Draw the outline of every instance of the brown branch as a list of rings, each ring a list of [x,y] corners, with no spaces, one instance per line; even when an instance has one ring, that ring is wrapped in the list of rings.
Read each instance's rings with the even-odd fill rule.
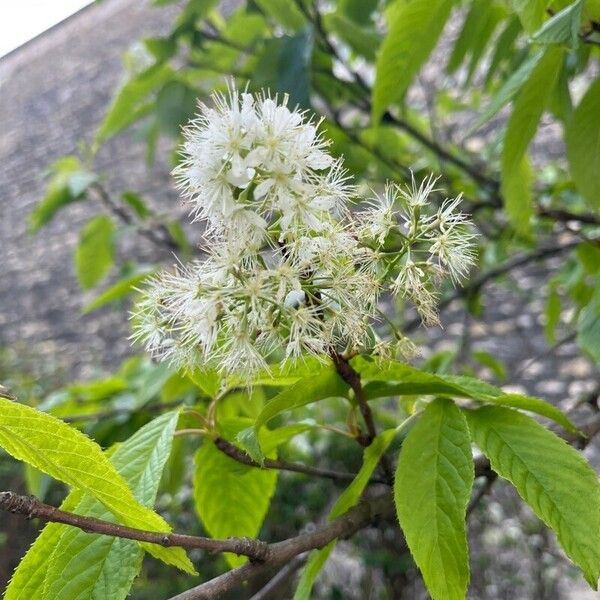
[[[350,473],[315,467],[298,463],[293,463],[280,460],[265,458],[263,465],[258,464],[245,452],[230,442],[220,437],[216,437],[213,441],[216,447],[226,455],[240,463],[251,467],[273,469],[299,473],[340,481],[352,481],[356,477],[356,473]],[[383,481],[375,477],[370,481],[373,483],[383,483]]]
[[[341,378],[350,386],[354,393],[361,413],[367,429],[367,434],[359,437],[358,440],[362,445],[366,446],[370,445],[377,434],[374,417],[363,389],[359,373],[350,365],[349,360],[337,352],[333,350],[330,354],[336,369]],[[388,483],[393,482],[393,471],[390,463],[385,455],[383,455],[380,462],[385,476]]]
[[[35,518],[77,527],[87,533],[94,533],[160,545],[164,547],[180,547],[188,549],[200,549],[212,552],[230,552],[240,555],[246,556],[255,561],[265,561],[269,555],[268,544],[259,540],[247,538],[231,538],[223,540],[209,538],[176,533],[146,531],[128,527],[99,519],[67,512],[43,503],[31,496],[22,496],[9,491],[0,492],[0,510],[23,515],[28,519]]]
[[[268,557],[264,563],[249,563],[175,596],[170,600],[201,600],[221,598],[225,593],[235,588],[244,582],[270,570],[274,567],[287,563],[300,554],[315,549],[322,548],[335,539],[348,537],[379,519],[392,517],[394,513],[394,506],[391,492],[387,492],[373,499],[362,502],[341,517],[312,532],[302,534],[284,541],[269,545]]]
[[[106,189],[97,182],[93,182],[88,189],[97,199],[124,224],[135,226],[140,235],[144,237],[157,246],[165,248],[173,252],[180,251],[180,246],[163,223],[156,224],[155,228],[151,227],[145,227],[136,222],[132,215],[120,205],[114,201]]]

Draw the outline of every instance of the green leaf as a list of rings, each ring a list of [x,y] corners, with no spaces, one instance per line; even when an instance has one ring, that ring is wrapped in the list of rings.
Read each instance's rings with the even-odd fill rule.
[[[274,470],[260,469],[241,464],[218,450],[212,443],[207,441],[197,452],[195,458],[196,469],[194,475],[194,500],[197,513],[210,535],[216,538],[239,537],[257,537],[270,505],[271,498],[275,490],[278,472]],[[241,566],[247,558],[229,554],[225,554],[227,561],[231,567]]]
[[[152,213],[139,194],[130,191],[126,191],[121,194],[122,200],[130,206],[134,211],[139,218],[143,220],[147,219]]]
[[[112,218],[102,215],[93,218],[87,222],[80,234],[79,243],[75,253],[75,266],[78,279],[82,288],[87,289],[93,287],[105,277],[113,265],[114,245],[114,233],[115,227]]]
[[[83,169],[78,158],[74,156],[66,156],[55,162],[48,170],[52,174],[45,197],[35,207],[29,216],[29,226],[31,231],[35,232],[50,221],[60,209],[69,204],[84,199],[88,187],[98,179],[96,175]]]
[[[598,536],[600,529],[600,488],[596,473],[580,454],[561,439],[527,416],[503,407],[484,407],[474,411],[465,411],[474,441],[489,458],[492,467],[500,476],[509,480],[541,520],[554,530],[567,555],[582,569],[588,582],[596,590],[600,576],[600,547]]]
[[[121,524],[140,529],[167,532],[172,529],[163,518],[137,501],[124,479],[115,469],[98,445],[78,430],[47,414],[5,398],[0,398],[0,446],[15,458],[28,463],[54,478],[93,496],[115,515]],[[179,548],[165,548],[152,544],[143,544],[144,548],[155,557],[190,573],[195,572],[184,551]]]
[[[363,459],[363,463],[356,477],[338,498],[331,510],[329,514],[329,519],[334,519],[340,517],[357,504],[360,498],[381,458],[390,445],[397,433],[397,429],[393,428],[385,431],[379,434],[375,437],[370,445],[365,448]]]
[[[156,103],[156,111],[157,121],[161,130],[173,137],[177,137],[181,133],[181,128],[193,116],[196,106],[197,92],[186,84],[178,80],[172,80],[165,83],[157,94]]]
[[[549,286],[549,292],[545,307],[545,316],[544,333],[547,341],[552,344],[556,341],[555,331],[557,326],[560,321],[561,311],[561,299],[555,284]]]
[[[459,35],[455,43],[447,65],[447,72],[454,73],[462,63],[471,48],[478,38],[481,26],[485,23],[488,14],[490,10],[490,4],[488,0],[474,0],[471,4]]]
[[[493,117],[500,109],[513,99],[517,93],[529,78],[532,72],[540,61],[543,55],[541,51],[531,55],[521,63],[517,70],[512,73],[494,96],[485,110],[470,131],[471,132],[477,129],[483,124]]]
[[[354,52],[371,62],[375,60],[377,49],[381,42],[381,37],[374,27],[365,27],[360,25],[339,11],[325,15],[324,19],[324,23],[327,29],[329,29],[350,47]]]
[[[524,29],[529,32],[536,31],[541,25],[545,15],[545,10],[549,0],[511,0],[510,3],[513,9],[517,14],[522,23]]]
[[[465,521],[467,504],[469,500],[474,478],[474,471],[469,433],[466,421],[459,408],[449,400],[437,399],[428,405],[420,419],[407,436],[402,446],[398,462],[394,487],[394,496],[398,518],[409,548],[422,574],[428,590],[434,600],[464,600],[469,579],[469,568]]]
[[[503,362],[495,357],[490,353],[486,351],[473,351],[472,355],[478,362],[490,369],[499,380],[505,380],[507,375],[505,366]]]
[[[286,28],[293,31],[297,31],[301,29],[305,23],[305,19],[293,0],[255,0],[256,4],[268,15],[272,17],[277,22]]]
[[[255,461],[263,463],[264,458],[258,438],[258,433],[261,427],[280,413],[300,407],[326,398],[344,396],[348,390],[347,384],[341,379],[332,365],[321,366],[321,369],[310,376],[302,379],[293,385],[285,389],[268,402],[257,418],[254,426],[239,433],[237,438],[238,442],[249,454]]]
[[[372,442],[364,451],[363,463],[356,477],[338,498],[327,517],[331,520],[340,517],[357,504],[375,469],[397,433],[397,429],[395,428],[383,432],[376,436]],[[323,548],[312,552],[302,574],[294,596],[294,600],[309,600],[312,588],[318,575],[336,544],[338,540],[334,540]]]
[[[408,88],[414,77],[424,63],[435,46],[447,20],[453,4],[453,0],[396,0],[388,10],[387,19],[389,30],[377,57],[375,82],[373,90],[373,121],[378,122],[388,106],[400,100]]]
[[[91,312],[111,302],[122,299],[135,291],[135,289],[156,271],[153,269],[147,269],[142,271],[121,279],[111,286],[88,303],[83,307],[82,312],[84,314]]]
[[[336,545],[336,539],[321,549],[311,552],[310,556],[304,568],[292,600],[310,600],[312,588],[316,579]]]
[[[80,530],[63,526],[64,532],[48,560],[49,566],[46,576],[44,596],[49,599],[76,600],[89,597],[98,600],[122,600],[126,598],[130,588],[141,567],[143,552],[137,543],[133,541],[86,533]],[[173,437],[178,419],[178,412],[170,412],[159,417],[139,430],[125,442],[116,448],[110,459],[117,470],[125,479],[140,502],[151,507],[155,500],[164,465],[170,453]],[[114,520],[104,506],[90,496],[84,496],[75,509],[75,513],[106,520]]]
[[[157,90],[173,76],[173,70],[168,64],[155,65],[128,81],[119,91],[100,126],[96,136],[96,143],[101,144],[147,114],[153,108],[153,104],[146,101],[152,92]]]
[[[141,565],[143,553],[138,544],[134,541],[91,534],[64,525],[49,523],[43,530],[14,573],[6,596],[7,600],[15,600],[19,598],[42,598],[45,590],[45,597],[66,600],[85,598],[113,600],[124,599]],[[170,451],[172,438],[178,419],[178,412],[172,412],[161,416],[142,428],[112,452],[110,460],[132,489],[138,500],[149,506],[154,502],[162,469]],[[112,521],[111,516],[101,504],[78,491],[70,493],[61,506],[63,510]]]
[[[179,248],[184,256],[190,256],[192,252],[192,247],[182,226],[178,221],[171,221],[166,224],[167,229]]]
[[[597,278],[593,294],[588,304],[582,309],[577,322],[577,341],[580,347],[598,364],[600,364],[600,278]]]
[[[504,137],[501,167],[501,187],[506,210],[516,230],[523,234],[528,234],[532,212],[530,191],[524,160],[528,146],[535,133],[542,114],[548,103],[550,94],[556,83],[562,65],[563,49],[558,47],[549,47],[523,86],[517,98],[507,125]]]
[[[543,25],[532,37],[532,41],[539,44],[562,44],[574,50],[579,44],[579,32],[582,16],[583,0],[577,0],[557,13],[548,20]]]
[[[600,78],[596,78],[574,111],[571,120],[567,126],[565,138],[570,169],[576,188],[595,210],[600,210],[600,195],[598,191],[598,173],[600,173]]]
[[[387,361],[380,363],[359,356],[352,360],[352,364],[361,376],[365,393],[368,399],[399,395],[441,395],[450,397],[469,398],[479,402],[510,406],[542,415],[558,423],[570,432],[578,430],[559,409],[541,399],[518,394],[506,393],[499,388],[474,378],[437,373],[433,374],[396,361]]]
[[[311,87],[310,76],[310,65],[314,42],[312,28],[306,26],[303,31],[294,36],[283,36],[278,65],[276,85],[276,91],[289,94],[291,106],[298,106],[302,108],[310,108],[310,91]]]

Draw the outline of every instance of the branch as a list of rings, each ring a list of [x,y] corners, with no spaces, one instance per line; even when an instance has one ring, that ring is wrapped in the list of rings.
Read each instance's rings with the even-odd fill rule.
[[[340,376],[353,390],[367,429],[367,435],[359,437],[359,442],[365,446],[370,445],[377,434],[377,432],[372,412],[363,389],[359,373],[353,368],[345,357],[333,350],[330,355],[337,371]],[[393,471],[387,458],[384,454],[381,458],[381,464],[388,483],[393,482]]]
[[[216,447],[222,452],[231,458],[245,465],[253,467],[281,470],[305,474],[340,481],[352,481],[356,477],[356,473],[350,473],[315,467],[298,463],[294,463],[266,458],[263,465],[258,464],[247,454],[243,450],[221,437],[217,437],[213,441]],[[383,483],[381,479],[372,478],[371,483]]]
[[[311,550],[322,548],[335,539],[348,537],[367,526],[377,519],[392,517],[394,513],[394,505],[391,492],[387,492],[373,499],[362,502],[341,517],[312,532],[302,534],[284,541],[269,545],[268,558],[262,563],[248,563],[198,586],[175,596],[170,600],[201,600],[221,598],[226,593],[244,582],[270,570],[274,567],[287,563],[299,555]]]
[[[9,491],[0,492],[0,510],[23,515],[28,519],[35,518],[77,527],[87,533],[94,533],[155,544],[166,547],[176,546],[188,549],[200,549],[212,552],[230,552],[240,555],[246,556],[255,561],[265,561],[269,553],[268,545],[263,541],[247,538],[230,538],[226,540],[222,540],[176,533],[146,531],[128,527],[99,519],[67,512],[43,503],[31,496],[22,496]]]
[[[392,493],[388,492],[369,500],[365,500],[344,515],[311,533],[300,535],[281,542],[268,545],[268,555],[263,563],[250,563],[226,573],[187,591],[171,598],[170,600],[216,600],[245,582],[255,578],[282,564],[287,563],[297,556],[311,550],[322,548],[334,539],[347,538],[379,519],[394,515],[394,506]],[[578,428],[584,435],[570,433],[561,435],[569,444],[584,446],[588,444],[594,436],[600,433],[600,414],[598,414]],[[495,478],[489,462],[484,456],[478,456],[474,461],[475,478],[485,477],[489,480]],[[476,495],[471,503],[473,507],[481,500]],[[490,484],[486,482],[483,487],[487,490]]]

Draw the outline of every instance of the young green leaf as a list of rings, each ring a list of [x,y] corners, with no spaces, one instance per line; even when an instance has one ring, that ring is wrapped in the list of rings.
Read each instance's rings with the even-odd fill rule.
[[[96,181],[97,176],[83,168],[78,158],[74,156],[65,156],[53,164],[48,170],[52,174],[45,197],[37,204],[29,216],[29,224],[31,232],[36,232],[53,218],[58,211],[68,204],[84,199],[87,188]]]
[[[115,600],[124,599],[141,566],[143,553],[138,544],[134,541],[86,533],[78,529],[50,522],[43,530],[15,571],[6,594],[6,600],[49,598],[60,598],[64,600],[72,600],[89,597],[98,600]],[[163,415],[146,425],[112,452],[110,461],[131,487],[137,499],[149,507],[154,502],[163,467],[169,454],[178,416],[177,411]],[[65,500],[61,509],[106,520],[115,520],[102,504],[79,491],[72,491]]]
[[[600,576],[600,545],[598,535],[600,531],[600,487],[596,473],[580,454],[561,439],[530,418],[515,411],[501,407],[484,407],[477,410],[465,412],[474,441],[488,457],[494,471],[511,482],[540,519],[554,530],[567,555],[582,569],[588,582],[596,590]]]
[[[397,434],[397,428],[381,432],[364,451],[363,463],[356,477],[338,498],[327,517],[331,520],[341,516],[358,503],[360,498],[381,458]],[[304,569],[295,593],[293,600],[309,600],[312,588],[318,575],[338,540],[334,540],[322,549],[313,551]]]
[[[537,129],[538,123],[548,103],[550,94],[556,83],[563,59],[563,47],[549,47],[520,91],[509,119],[504,137],[501,167],[501,186],[506,210],[516,230],[523,234],[528,234],[532,212],[530,188],[523,161],[526,155],[527,148]]]
[[[292,600],[310,600],[313,586],[316,579],[336,545],[335,539],[324,547],[311,553],[300,578]]]
[[[281,392],[268,403],[257,417],[254,427],[242,431],[238,434],[237,441],[249,454],[255,460],[262,463],[264,459],[258,439],[258,432],[263,425],[282,412],[294,409],[326,398],[344,396],[348,390],[348,386],[339,376],[332,365],[322,366],[320,370],[288,387]]]
[[[464,600],[469,579],[469,568],[465,521],[467,504],[470,496],[474,478],[473,460],[467,423],[459,408],[449,400],[437,399],[427,406],[421,418],[409,433],[402,446],[398,462],[394,487],[394,497],[399,521],[410,550],[422,574],[428,590],[434,600]]]
[[[207,440],[197,452],[195,458],[196,469],[194,475],[194,500],[197,513],[208,532],[215,538],[238,537],[257,537],[270,505],[271,498],[275,490],[278,472],[274,470],[260,469],[241,464],[218,450],[213,443]],[[247,558],[229,554],[225,554],[227,561],[231,567],[241,566]]]
[[[153,104],[146,101],[151,92],[158,90],[166,81],[172,78],[173,70],[168,64],[164,63],[149,68],[126,83],[119,91],[108,111],[96,135],[96,143],[101,144],[142,117],[152,110]]]
[[[119,280],[114,284],[109,287],[84,306],[82,310],[83,315],[89,313],[107,304],[124,298],[134,292],[137,286],[154,273],[154,269],[144,269],[139,272]]]
[[[547,21],[543,25],[532,37],[532,41],[539,44],[562,44],[572,49],[578,48],[579,40],[579,32],[582,16],[583,0],[576,0],[574,3],[570,4]]]
[[[448,18],[454,0],[397,0],[388,8],[387,19],[389,29],[377,57],[375,82],[373,90],[373,121],[378,122],[389,105],[401,99],[415,76],[434,48]]]
[[[528,79],[535,68],[543,56],[543,52],[540,51],[531,55],[522,62],[520,66],[516,69],[504,83],[492,99],[470,131],[471,132],[477,129],[483,124],[493,117],[504,106],[513,99]]]
[[[120,523],[139,529],[170,532],[171,528],[165,520],[149,508],[138,503],[123,477],[117,471],[98,445],[82,433],[52,416],[29,407],[0,397],[0,446],[17,459],[28,463],[56,479],[85,492],[94,497],[115,515]],[[164,548],[151,543],[142,545],[149,553],[163,561],[191,573],[195,572],[184,551],[180,548]]]
[[[529,32],[534,32],[540,27],[544,18],[548,0],[510,0],[510,4],[519,17],[525,30]]]
[[[114,245],[113,240],[115,227],[111,217],[101,215],[88,221],[81,232],[78,246],[75,253],[75,263],[77,276],[82,288],[87,289],[93,287],[105,277],[113,264]]]
[[[567,157],[574,182],[578,190],[593,208],[600,211],[600,195],[598,191],[598,173],[600,173],[600,78],[596,78],[574,111],[566,131]]]

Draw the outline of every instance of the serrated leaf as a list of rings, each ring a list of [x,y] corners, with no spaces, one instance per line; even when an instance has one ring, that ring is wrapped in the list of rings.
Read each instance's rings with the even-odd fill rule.
[[[82,312],[84,314],[91,312],[107,304],[124,298],[135,291],[136,287],[138,286],[154,273],[155,269],[146,269],[132,275],[121,279],[112,285],[83,307]]]
[[[218,450],[211,442],[206,442],[195,455],[194,490],[194,498],[196,511],[209,534],[215,538],[240,537],[257,537],[270,505],[271,498],[275,490],[278,474],[276,470],[259,469],[241,464]],[[227,561],[232,568],[243,564],[248,559],[231,554],[225,554]]]
[[[574,111],[571,119],[567,126],[565,139],[570,170],[577,189],[592,207],[596,210],[600,210],[600,195],[598,191],[598,173],[600,173],[600,78],[596,78]]]
[[[13,401],[0,397],[0,445],[15,458],[28,463],[54,478],[91,495],[108,508],[120,523],[139,529],[169,532],[171,528],[166,521],[152,510],[138,502],[125,481],[96,443],[79,431],[54,417]],[[195,572],[184,551],[180,548],[163,548],[154,544],[143,544],[144,548],[155,557],[188,572]]]
[[[488,457],[492,467],[500,476],[509,480],[541,520],[554,530],[567,555],[582,569],[588,582],[596,590],[600,576],[600,487],[596,473],[580,454],[561,439],[530,418],[515,411],[501,407],[484,407],[477,410],[465,412],[474,441]]]
[[[579,43],[579,32],[582,16],[583,0],[577,0],[554,15],[547,21],[543,25],[532,37],[532,41],[539,44],[563,44],[570,48],[575,49]]]
[[[474,478],[474,471],[469,433],[466,421],[459,408],[450,400],[436,399],[426,407],[420,419],[407,436],[402,446],[398,462],[394,487],[394,497],[398,518],[409,548],[422,574],[428,590],[434,600],[464,600],[469,579],[469,568],[465,521],[467,504],[469,500]]]
[[[453,4],[452,0],[397,0],[389,7],[387,16],[388,32],[382,44],[377,58],[375,82],[373,89],[373,121],[378,122],[388,106],[400,100],[408,88],[414,77],[426,60],[435,46],[448,18]]]
[[[534,136],[540,119],[548,103],[550,95],[557,81],[563,57],[563,49],[558,47],[549,47],[523,86],[516,100],[506,128],[504,137],[501,167],[501,187],[506,210],[516,230],[523,234],[528,234],[532,212],[531,196],[523,162],[530,142]]]
[[[509,406],[532,412],[551,419],[570,431],[578,431],[572,422],[556,407],[541,399],[520,394],[506,393],[501,389],[475,378],[438,373],[433,374],[396,361],[387,361],[379,363],[359,356],[352,360],[352,364],[361,376],[365,393],[368,399],[387,396],[424,394],[429,395],[441,395],[451,397],[469,398],[481,402]]]
[[[143,553],[138,544],[134,541],[86,533],[78,529],[51,522],[45,527],[16,570],[6,593],[6,600],[42,598],[68,600],[92,598],[96,600],[117,600],[126,598],[130,587],[141,566]],[[178,418],[178,412],[170,412],[163,415],[144,426],[111,453],[110,461],[127,482],[140,502],[148,506],[154,502],[164,464],[169,455],[174,432]],[[61,509],[106,520],[115,520],[102,504],[79,491],[73,491],[66,497]]]
[[[114,245],[113,239],[115,227],[111,217],[101,215],[88,221],[80,234],[79,243],[75,252],[75,264],[77,277],[82,288],[87,289],[93,287],[105,277],[113,265]]]

